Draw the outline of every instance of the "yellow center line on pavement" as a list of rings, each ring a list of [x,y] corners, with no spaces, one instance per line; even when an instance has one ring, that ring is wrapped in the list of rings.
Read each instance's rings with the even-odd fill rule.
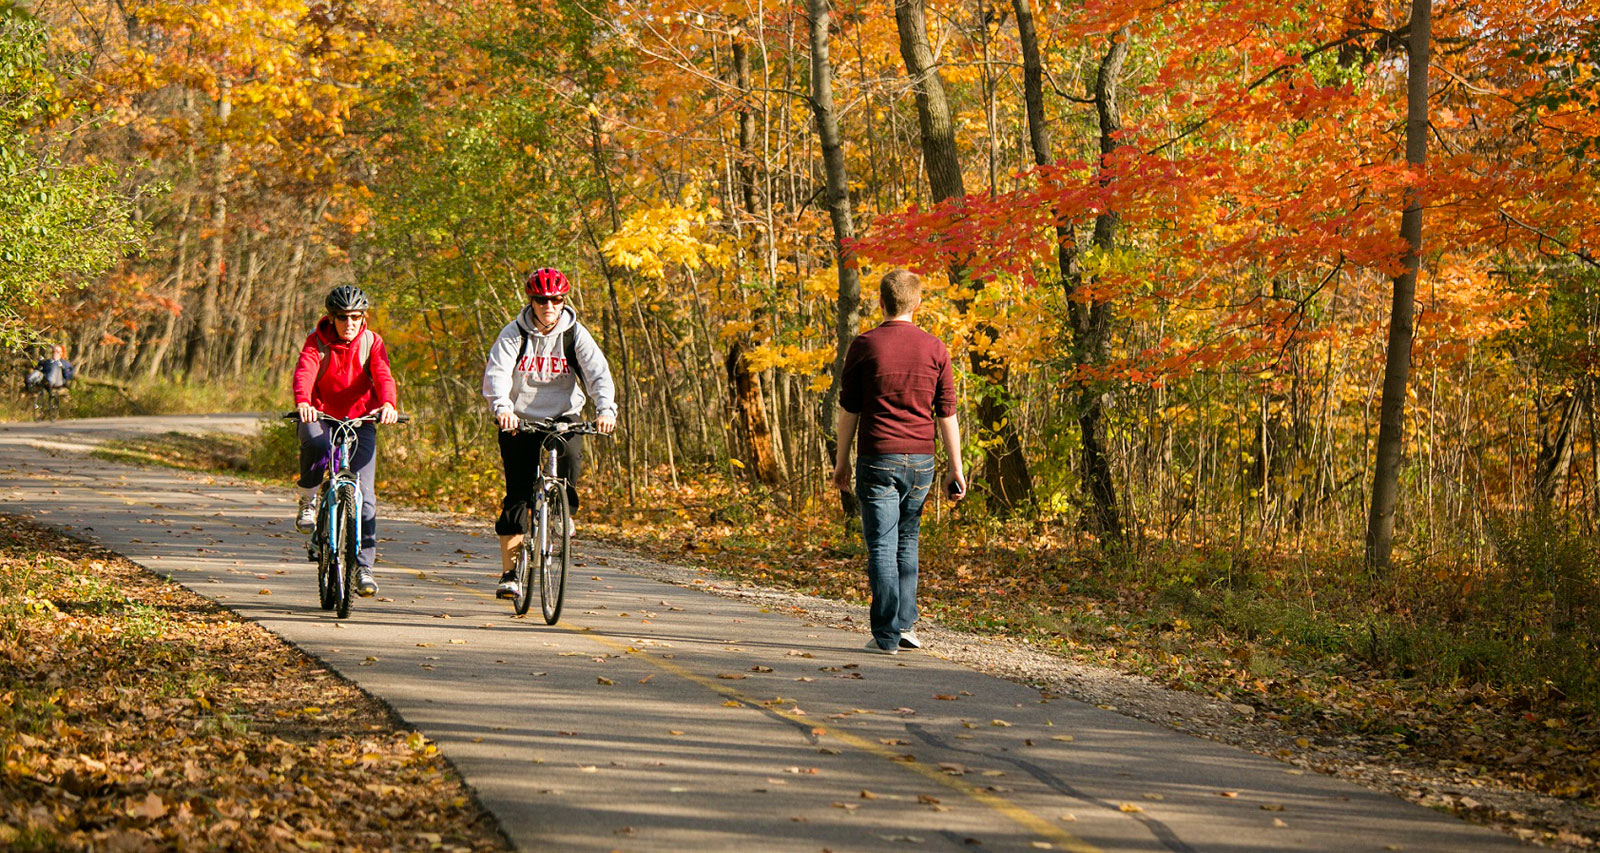
[[[717,680],[697,673],[675,662],[643,651],[625,643],[594,633],[594,626],[560,623],[552,627],[642,660],[665,672],[695,684],[749,708],[773,715],[810,731],[820,737],[830,737],[847,746],[879,758],[968,797],[997,812],[1030,831],[1051,841],[1056,848],[1078,853],[1104,853],[1100,849],[1019,805],[962,779],[916,761],[907,761],[903,755],[871,741],[819,722],[805,715],[769,705]],[[415,569],[400,566],[441,584],[459,587],[465,592],[494,601],[494,595]]]
[[[854,749],[885,760],[908,771],[970,798],[1071,853],[1104,853],[1100,849],[1021,806],[962,779],[916,761],[906,761],[902,755],[881,745],[800,714],[767,705],[758,699],[667,659],[644,652],[631,646],[594,633],[594,627],[572,623],[552,626],[567,633],[589,639],[598,644],[645,661],[663,671],[755,710],[760,710],[801,727],[807,727],[818,737],[829,737]],[[472,595],[492,601],[497,600],[495,596],[456,581],[439,577],[431,571],[385,562],[385,570],[411,571],[419,578],[454,587]],[[153,503],[90,487],[79,488],[134,504],[157,505]],[[229,526],[242,528],[246,525],[223,521]]]

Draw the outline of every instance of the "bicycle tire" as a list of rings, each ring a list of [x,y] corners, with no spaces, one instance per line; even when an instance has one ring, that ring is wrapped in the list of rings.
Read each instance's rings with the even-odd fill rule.
[[[548,535],[540,553],[540,592],[542,613],[547,624],[554,625],[559,619],[564,601],[565,586],[570,562],[570,540],[568,526],[569,512],[566,491],[562,484],[547,486],[546,503],[549,511],[546,515],[546,528]]]
[[[537,540],[538,529],[532,523],[524,534],[513,563],[514,576],[518,585],[518,591],[513,600],[515,613],[519,616],[525,615],[529,608],[532,600],[533,567],[535,550],[534,544]]]
[[[327,612],[334,609],[339,600],[337,578],[334,568],[334,556],[337,550],[329,541],[329,519],[332,513],[326,509],[318,512],[318,521],[313,537],[314,546],[317,550],[318,586],[319,606]],[[323,499],[327,502],[328,496],[325,492]]]
[[[338,600],[336,614],[341,619],[348,617],[354,593],[356,566],[356,555],[359,548],[359,520],[354,492],[355,485],[346,483],[339,487],[336,498],[340,520],[337,553],[335,557],[339,576],[340,594]]]

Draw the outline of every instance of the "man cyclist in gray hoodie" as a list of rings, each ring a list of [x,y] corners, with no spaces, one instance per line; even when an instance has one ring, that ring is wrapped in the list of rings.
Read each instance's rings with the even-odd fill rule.
[[[503,571],[496,596],[513,599],[520,592],[511,566],[524,537],[540,461],[540,446],[548,432],[514,432],[523,420],[579,421],[584,404],[592,394],[596,411],[595,425],[602,434],[614,431],[617,409],[609,364],[590,332],[578,321],[576,311],[566,303],[572,287],[565,275],[552,267],[534,271],[523,285],[529,304],[500,332],[488,354],[482,389],[501,431],[498,438],[505,476],[505,497],[495,527],[499,537]],[[575,514],[580,504],[575,486],[582,469],[582,436],[570,435],[561,444],[557,474],[567,480],[569,508]]]

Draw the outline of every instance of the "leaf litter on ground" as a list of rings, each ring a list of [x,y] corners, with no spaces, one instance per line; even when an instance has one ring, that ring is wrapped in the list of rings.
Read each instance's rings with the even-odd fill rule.
[[[0,516],[0,697],[0,728],[11,733],[0,778],[0,847],[56,849],[317,849],[368,850],[454,848],[488,852],[508,849],[489,818],[426,737],[398,726],[377,702],[265,630],[109,552],[61,536],[14,516]]]

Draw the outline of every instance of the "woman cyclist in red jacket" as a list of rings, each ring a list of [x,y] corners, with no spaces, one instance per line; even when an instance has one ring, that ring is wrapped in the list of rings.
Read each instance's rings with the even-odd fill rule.
[[[344,420],[375,413],[382,424],[397,422],[397,391],[382,338],[368,327],[365,319],[371,303],[361,289],[347,285],[334,288],[324,301],[327,312],[304,343],[293,378],[293,391],[299,418],[300,461],[299,498],[296,527],[309,534],[315,527],[315,496],[331,440],[329,427],[317,419],[318,412]],[[375,556],[376,503],[374,482],[377,448],[375,424],[367,421],[356,428],[358,443],[349,465],[357,474],[362,492],[362,535],[357,560],[356,592],[365,598],[378,592],[371,572]]]

